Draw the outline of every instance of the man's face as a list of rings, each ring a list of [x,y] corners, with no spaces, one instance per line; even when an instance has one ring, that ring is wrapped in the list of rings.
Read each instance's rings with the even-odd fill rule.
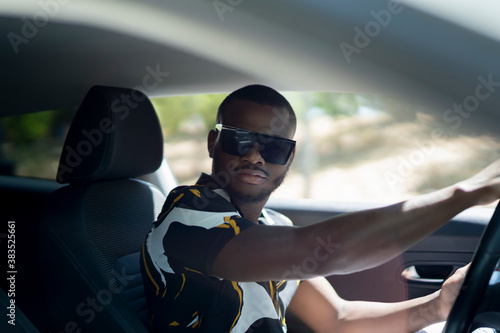
[[[226,153],[221,150],[221,139],[218,132],[212,131],[209,136],[209,150],[213,159],[212,174],[226,190],[232,198],[239,202],[244,201],[254,203],[266,200],[269,196],[282,182],[293,159],[294,151],[285,165],[273,164],[266,162],[259,151],[259,142],[255,144],[245,156],[238,156]],[[289,115],[286,110],[243,100],[232,100],[224,111],[221,120],[222,124],[255,132],[291,139],[295,130],[289,123]]]

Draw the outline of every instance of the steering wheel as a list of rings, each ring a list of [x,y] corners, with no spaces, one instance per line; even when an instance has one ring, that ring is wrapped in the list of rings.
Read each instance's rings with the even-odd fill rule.
[[[495,209],[494,213],[481,238],[477,249],[474,255],[470,266],[466,275],[458,296],[453,306],[444,329],[442,333],[466,333],[472,322],[486,290],[491,276],[495,269],[500,256],[500,202]]]

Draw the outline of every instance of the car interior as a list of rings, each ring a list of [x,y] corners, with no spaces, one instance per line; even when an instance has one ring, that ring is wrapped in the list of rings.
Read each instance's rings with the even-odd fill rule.
[[[4,164],[0,154],[1,249],[10,262],[4,259],[0,298],[3,311],[2,332],[147,332],[148,316],[138,261],[144,237],[161,209],[167,193],[178,184],[167,159],[161,126],[151,98],[229,92],[244,85],[257,82],[267,84],[281,91],[358,92],[395,96],[427,107],[435,129],[452,128],[460,134],[479,133],[498,135],[500,70],[497,64],[500,53],[495,5],[481,0],[472,9],[468,3],[445,1],[438,5],[427,2],[358,1],[334,4],[326,1],[153,1],[51,1],[0,2],[0,26],[6,37],[1,41],[2,79],[0,85],[4,104],[0,111],[0,119],[48,110],[75,109],[59,158],[56,180],[14,176],[10,165]],[[327,277],[341,297],[352,300],[401,301],[436,292],[447,277],[473,259],[477,266],[466,284],[474,287],[458,304],[446,332],[470,332],[479,327],[500,328],[497,265],[499,254],[494,206],[470,208],[393,260],[378,267],[352,274]],[[335,215],[376,207],[383,203],[274,198],[267,206],[287,216],[298,226],[305,226]],[[287,316],[288,332],[308,332],[312,331],[291,314]],[[1,151],[9,147],[0,131]],[[468,17],[471,9],[477,10],[478,21]],[[489,236],[482,235],[490,224]],[[479,243],[490,246],[483,251]],[[8,324],[14,317],[16,325]]]
[[[49,305],[57,325],[63,326],[74,313],[73,308],[88,324],[88,328],[96,330],[103,327],[110,327],[114,331],[141,331],[147,322],[147,307],[139,267],[139,251],[153,220],[159,214],[165,198],[161,191],[152,185],[134,178],[156,171],[159,167],[163,158],[163,139],[156,114],[148,98],[136,90],[136,106],[118,113],[112,104],[124,94],[132,97],[132,90],[97,86],[91,89],[85,98],[68,133],[61,159],[58,177],[60,182],[68,185],[51,194],[40,225],[39,262],[47,263],[41,266],[41,275]],[[98,303],[106,305],[99,314],[89,301],[85,302],[86,295],[95,295]],[[102,119],[109,119],[109,125],[103,126]],[[80,287],[75,292],[67,293],[76,285]],[[116,328],[107,323],[115,318]],[[78,159],[75,154],[83,153],[82,159]],[[130,315],[130,307],[137,316]],[[72,267],[70,271],[59,267]],[[53,277],[54,270],[60,273]],[[89,112],[96,117],[88,117]]]

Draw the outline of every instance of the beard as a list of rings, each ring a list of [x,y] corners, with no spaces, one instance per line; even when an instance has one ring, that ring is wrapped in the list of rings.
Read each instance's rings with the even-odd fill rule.
[[[285,178],[289,168],[289,164],[281,175],[272,182],[271,187],[265,188],[256,193],[245,193],[241,191],[236,189],[230,184],[225,188],[231,198],[237,202],[258,203],[268,199],[271,194],[282,184]],[[254,169],[251,167],[245,167],[248,169]]]

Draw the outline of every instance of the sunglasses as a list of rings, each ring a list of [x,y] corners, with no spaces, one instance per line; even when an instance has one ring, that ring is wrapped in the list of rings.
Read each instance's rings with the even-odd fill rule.
[[[282,165],[286,164],[294,148],[296,143],[295,141],[279,137],[246,130],[221,124],[217,124],[215,127],[220,132],[221,146],[223,152],[229,154],[237,156],[243,156],[247,155],[257,142],[259,145],[259,151],[263,159],[268,163]]]

